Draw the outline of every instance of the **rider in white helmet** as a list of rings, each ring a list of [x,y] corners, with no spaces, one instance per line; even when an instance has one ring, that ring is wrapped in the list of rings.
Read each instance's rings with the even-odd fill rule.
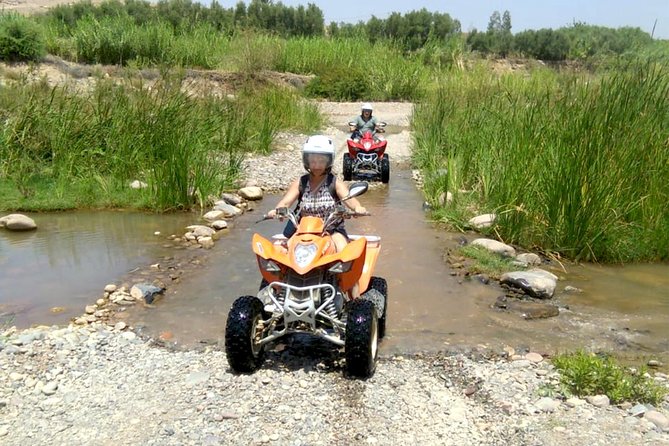
[[[276,208],[292,206],[295,201],[299,199],[299,216],[310,215],[324,218],[328,216],[349,192],[348,186],[344,181],[339,181],[331,171],[335,156],[335,150],[333,142],[328,136],[316,135],[308,138],[303,147],[302,154],[303,165],[309,173],[293,181],[289,188],[274,209],[270,210],[266,215],[273,218],[276,214]],[[344,225],[344,220],[342,219],[332,228],[332,237],[338,251],[342,251],[348,242],[348,238]],[[355,197],[344,202],[346,206],[357,213],[367,213],[365,209]],[[295,229],[290,222],[283,234],[289,237],[294,233]]]
[[[361,107],[361,114],[357,116],[350,121],[350,131],[352,132],[351,139],[360,139],[364,133],[368,131],[376,134],[378,121],[376,117],[372,116],[373,112],[373,107],[371,103],[363,103]]]

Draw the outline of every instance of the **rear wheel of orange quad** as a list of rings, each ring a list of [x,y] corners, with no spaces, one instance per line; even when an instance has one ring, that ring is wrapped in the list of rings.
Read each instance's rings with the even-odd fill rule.
[[[384,302],[383,303],[383,309],[382,314],[378,321],[378,335],[380,339],[385,336],[386,328],[386,319],[388,303],[388,298],[387,283],[385,279],[378,277],[372,276],[370,282],[369,289],[373,289],[377,291],[383,295]]]
[[[353,167],[353,162],[349,155],[348,154],[344,154],[343,159],[343,177],[345,181],[349,181],[352,179]]]
[[[348,311],[346,327],[345,344],[346,369],[349,375],[365,378],[372,376],[375,370],[378,348],[378,317],[376,309],[372,301],[361,299],[351,301],[348,305]]]
[[[249,373],[254,371],[261,365],[264,355],[264,346],[258,342],[262,335],[263,306],[260,300],[254,296],[242,296],[235,300],[228,314],[225,337],[225,349],[228,362],[234,371],[240,373]]]
[[[390,162],[389,155],[386,154],[382,160],[381,158],[381,181],[385,184],[389,182],[390,176]]]

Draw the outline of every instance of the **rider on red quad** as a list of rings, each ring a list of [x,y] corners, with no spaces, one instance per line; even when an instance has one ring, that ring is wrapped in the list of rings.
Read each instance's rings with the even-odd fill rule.
[[[372,116],[373,110],[372,104],[368,103],[363,103],[361,109],[361,114],[352,119],[350,123],[350,131],[352,132],[351,139],[356,140],[361,138],[364,133],[368,131],[375,135],[376,139],[376,133],[379,129],[377,126],[379,122],[376,117]]]

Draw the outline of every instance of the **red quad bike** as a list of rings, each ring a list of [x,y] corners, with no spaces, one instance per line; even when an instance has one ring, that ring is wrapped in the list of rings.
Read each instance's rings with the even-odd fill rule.
[[[384,133],[386,122],[379,122],[377,126],[376,132],[367,131],[359,138],[350,137],[347,141],[348,153],[343,156],[343,176],[345,181],[350,181],[354,176],[361,179],[378,180],[385,184],[389,182],[390,176],[390,160],[389,155],[385,153],[387,145],[387,140],[377,138],[376,133]],[[349,126],[355,126],[355,122],[350,122]]]
[[[387,284],[385,279],[372,276],[380,248],[380,237],[370,235],[349,235],[351,241],[338,253],[327,229],[341,217],[346,218],[361,215],[349,212],[342,203],[331,215],[324,219],[312,216],[302,217],[298,223],[297,216],[287,208],[277,209],[277,218],[288,218],[298,229],[288,240],[282,235],[276,235],[269,240],[256,233],[252,239],[252,248],[256,256],[262,279],[258,296],[241,296],[235,300],[228,314],[225,336],[225,349],[229,365],[236,373],[251,373],[261,366],[266,345],[292,333],[305,333],[325,340],[344,350],[346,370],[349,375],[367,378],[375,372],[379,339],[385,335],[387,304]],[[368,187],[367,182],[352,183],[347,199],[364,193]],[[361,294],[358,298],[352,298],[351,289],[356,283]]]

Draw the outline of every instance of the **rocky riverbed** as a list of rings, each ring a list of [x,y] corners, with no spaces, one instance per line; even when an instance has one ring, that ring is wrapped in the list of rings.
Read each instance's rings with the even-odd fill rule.
[[[586,400],[561,398],[554,391],[559,377],[547,359],[531,351],[516,352],[511,346],[499,351],[468,349],[428,355],[382,356],[372,379],[358,380],[345,377],[342,356],[327,346],[308,344],[293,338],[272,346],[263,367],[253,375],[234,375],[229,368],[221,343],[185,351],[168,350],[161,341],[141,336],[126,324],[97,321],[87,324],[0,332],[0,444],[15,445],[35,444],[214,445],[264,444],[279,445],[343,445],[412,443],[422,445],[628,445],[669,444],[669,400],[658,407],[627,404],[613,406],[602,396]],[[280,135],[276,154],[248,160],[248,181],[269,190],[281,190],[302,171],[298,150],[306,135]],[[389,137],[396,163],[408,159],[409,133],[404,128],[411,104],[383,104],[378,107],[398,129]],[[341,148],[345,133],[337,130],[337,123],[355,108],[355,104],[334,105],[320,104],[334,118],[326,131]],[[653,378],[662,385],[668,385],[667,376],[658,372]]]
[[[112,327],[97,323],[82,327],[39,327],[26,330],[5,332],[0,339],[0,443],[8,445],[45,444],[58,445],[118,444],[137,445],[274,444],[278,445],[385,444],[413,443],[423,445],[622,445],[669,444],[667,403],[658,409],[611,405],[604,399],[560,399],[547,396],[547,389],[559,379],[552,366],[537,353],[520,354],[510,351],[485,356],[475,350],[436,355],[394,356],[380,359],[375,376],[365,381],[346,378],[339,357],[319,349],[309,352],[283,344],[276,345],[261,369],[253,375],[234,375],[230,370],[220,345],[189,351],[169,351],[141,338],[122,324]],[[666,375],[655,376],[666,385]]]

